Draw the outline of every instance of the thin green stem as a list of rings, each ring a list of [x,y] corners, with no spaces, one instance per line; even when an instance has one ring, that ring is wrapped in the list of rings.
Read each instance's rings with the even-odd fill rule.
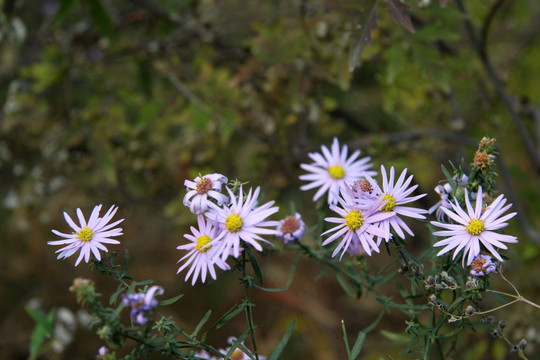
[[[242,274],[242,279],[244,287],[245,299],[245,303],[244,308],[248,325],[254,353],[256,359],[259,360],[258,352],[256,344],[255,335],[255,329],[252,314],[252,304],[250,299],[249,288],[251,285],[251,280],[249,280],[246,271],[246,250],[244,249],[242,253],[242,261],[239,263]]]

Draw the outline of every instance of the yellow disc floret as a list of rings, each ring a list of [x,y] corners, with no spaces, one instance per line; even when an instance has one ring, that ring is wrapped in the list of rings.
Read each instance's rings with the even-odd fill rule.
[[[467,232],[472,235],[478,235],[482,233],[485,229],[485,226],[483,221],[478,219],[472,219],[469,223],[466,228]]]
[[[94,232],[90,229],[87,227],[83,227],[77,234],[77,235],[80,241],[87,242],[88,242],[93,238]]]
[[[394,209],[395,205],[395,198],[390,194],[385,194],[384,198],[382,199],[387,201],[386,203],[380,210],[384,212],[390,212]]]
[[[236,233],[237,232],[242,228],[243,224],[243,219],[237,214],[232,214],[227,217],[225,221],[225,225],[228,231],[232,233]]]
[[[345,175],[345,171],[341,166],[337,165],[333,166],[331,166],[328,170],[329,175],[334,179],[338,180],[343,178]]]
[[[346,219],[346,225],[351,229],[349,230],[354,231],[360,228],[363,224],[363,217],[361,213],[357,210],[352,210],[347,214]]]
[[[206,245],[212,240],[209,235],[203,235],[197,238],[196,247],[195,245],[196,250],[202,253],[206,252],[207,251],[211,248],[211,245],[209,246]]]

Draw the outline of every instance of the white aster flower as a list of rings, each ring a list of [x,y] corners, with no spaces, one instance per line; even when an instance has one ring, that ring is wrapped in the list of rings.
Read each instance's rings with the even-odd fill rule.
[[[319,188],[312,200],[316,201],[328,191],[328,204],[337,204],[340,191],[340,189],[366,175],[376,176],[376,172],[367,170],[373,166],[369,162],[371,157],[365,157],[357,160],[360,154],[359,150],[356,151],[348,158],[348,147],[344,144],[341,149],[337,138],[334,138],[330,152],[325,145],[321,145],[322,154],[318,153],[309,153],[308,156],[315,162],[311,164],[300,164],[301,168],[311,173],[309,174],[301,175],[299,180],[310,181],[310,183],[300,187],[301,190],[307,190],[315,188]]]
[[[192,274],[192,285],[194,285],[200,274],[201,282],[205,283],[207,272],[215,280],[217,277],[214,267],[216,265],[223,270],[230,269],[229,265],[222,260],[217,253],[219,249],[218,243],[225,233],[220,233],[217,228],[210,221],[206,222],[204,215],[198,215],[198,229],[192,226],[191,229],[192,234],[186,234],[183,236],[191,242],[187,244],[178,246],[177,250],[190,251],[177,262],[185,261],[183,265],[177,270],[178,274],[188,266],[191,266],[185,278],[186,282]]]
[[[123,235],[121,228],[113,228],[124,220],[124,218],[113,223],[108,224],[115,214],[118,208],[112,205],[103,217],[99,217],[99,213],[102,205],[94,206],[94,208],[87,223],[82,212],[79,208],[76,211],[80,225],[77,225],[65,211],[64,217],[69,226],[75,231],[70,234],[62,233],[56,230],[51,230],[54,234],[63,238],[62,240],[48,241],[47,245],[68,245],[56,251],[60,253],[57,258],[66,258],[72,255],[80,249],[80,254],[76,261],[75,266],[77,266],[83,258],[87,264],[92,253],[98,261],[101,260],[100,250],[106,252],[109,250],[102,244],[119,244],[120,242],[110,238],[116,236]]]
[[[482,188],[479,187],[474,208],[472,207],[467,190],[465,192],[466,212],[462,209],[457,200],[451,204],[452,209],[441,208],[448,218],[455,222],[453,224],[443,223],[435,221],[431,221],[432,224],[445,230],[437,231],[432,234],[438,236],[448,236],[448,237],[435,243],[434,247],[445,246],[437,255],[440,256],[454,249],[453,259],[455,259],[458,253],[463,249],[463,261],[464,263],[467,256],[467,266],[471,264],[480,253],[482,244],[499,262],[503,260],[495,248],[504,249],[508,247],[503,243],[517,243],[517,237],[494,232],[508,226],[505,222],[517,214],[514,212],[502,216],[511,206],[511,204],[506,205],[506,199],[501,195],[496,198],[491,204],[483,209]]]
[[[419,185],[409,186],[414,175],[411,175],[405,180],[407,169],[404,169],[394,185],[394,167],[392,166],[390,170],[390,176],[387,178],[385,166],[381,164],[381,171],[383,183],[382,189],[377,189],[377,193],[385,201],[385,205],[379,210],[385,212],[394,214],[381,222],[381,226],[384,231],[385,236],[382,237],[387,241],[390,239],[390,228],[392,228],[399,237],[403,239],[405,238],[404,230],[411,236],[415,236],[411,230],[401,218],[400,216],[404,216],[419,219],[426,219],[422,214],[427,213],[427,210],[406,206],[404,205],[415,201],[427,195],[423,194],[415,196],[409,196]]]
[[[185,180],[184,184],[187,190],[188,191],[183,200],[183,204],[189,207],[191,212],[197,215],[207,211],[209,207],[213,205],[212,198],[216,201],[217,205],[221,206],[228,201],[228,197],[221,193],[222,185],[228,182],[228,178],[220,174],[214,173],[215,174],[200,175],[193,180],[195,181]]]
[[[296,212],[295,216],[288,216],[278,222],[276,237],[286,243],[297,241],[301,241],[304,233],[306,230],[306,226],[300,214]]]
[[[342,239],[334,251],[332,257],[336,256],[341,251],[340,260],[350,246],[358,246],[358,241],[361,246],[367,255],[371,255],[372,251],[379,252],[378,246],[373,239],[374,236],[379,237],[384,237],[385,233],[380,227],[380,222],[392,216],[393,212],[381,212],[379,209],[385,204],[382,198],[369,202],[363,204],[359,202],[353,185],[342,190],[338,201],[341,207],[334,205],[330,205],[330,209],[341,217],[327,217],[324,221],[340,224],[324,232],[321,236],[324,236],[332,232],[335,232],[321,244],[325,246],[342,237]],[[351,251],[357,252],[354,248]],[[353,240],[356,243],[352,244]]]
[[[224,261],[231,252],[235,258],[239,257],[241,248],[240,244],[240,240],[252,246],[258,251],[262,251],[262,247],[258,242],[268,242],[259,235],[276,235],[276,229],[269,229],[264,227],[277,227],[278,221],[263,221],[268,217],[278,211],[279,207],[272,207],[275,201],[271,201],[261,206],[257,207],[257,200],[260,190],[258,186],[254,192],[251,187],[244,201],[242,186],[240,186],[239,195],[235,196],[231,190],[227,188],[231,201],[230,205],[219,208],[211,208],[206,214],[207,217],[219,224],[222,228],[224,233],[220,248],[221,257]]]

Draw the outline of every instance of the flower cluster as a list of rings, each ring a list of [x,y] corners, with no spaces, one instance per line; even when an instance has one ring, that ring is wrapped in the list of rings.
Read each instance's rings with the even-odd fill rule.
[[[163,294],[163,288],[157,286],[153,286],[148,289],[146,293],[122,294],[123,302],[126,307],[130,305],[131,309],[130,316],[134,319],[137,324],[141,325],[145,325],[147,321],[147,313],[153,309],[159,302],[155,299],[155,294],[159,295]]]
[[[371,176],[367,175],[363,178],[341,188],[338,200],[339,206],[331,204],[330,209],[340,217],[327,217],[325,221],[338,224],[321,235],[323,236],[333,233],[322,244],[327,245],[342,237],[331,256],[335,256],[341,251],[341,258],[346,251],[358,256],[361,250],[370,256],[374,252],[379,252],[379,246],[384,238],[387,243],[392,237],[391,229],[401,238],[405,238],[405,233],[415,236],[401,217],[409,217],[417,219],[425,219],[426,210],[411,207],[406,205],[426,195],[410,196],[417,187],[417,185],[410,186],[413,176],[406,178],[408,169],[404,170],[394,183],[395,172],[392,166],[388,178],[385,167],[381,165],[382,183],[382,189]]]
[[[276,235],[279,222],[265,220],[280,209],[271,201],[259,206],[258,202],[260,188],[250,188],[244,198],[243,186],[239,185],[237,194],[228,187],[225,187],[229,196],[220,193],[222,186],[227,180],[225,176],[218,174],[201,175],[192,181],[185,181],[188,192],[184,199],[184,203],[193,213],[198,215],[198,228],[191,227],[191,234],[184,234],[185,238],[191,242],[177,247],[177,249],[188,252],[178,261],[184,263],[178,268],[178,273],[190,266],[185,278],[185,282],[191,277],[193,286],[198,278],[204,283],[208,274],[216,280],[215,265],[225,271],[230,268],[226,261],[229,256],[239,257],[244,245],[248,245],[258,251],[263,251],[261,243],[269,243],[261,236],[268,235]]]

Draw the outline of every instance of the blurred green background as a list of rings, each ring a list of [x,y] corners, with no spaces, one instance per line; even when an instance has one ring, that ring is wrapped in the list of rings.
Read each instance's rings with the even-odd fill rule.
[[[482,136],[496,137],[500,155],[497,168],[500,188],[519,213],[507,231],[521,240],[507,252],[506,272],[529,299],[540,301],[539,257],[540,200],[539,195],[540,155],[540,3],[535,0],[504,1],[490,0],[450,2],[443,8],[434,0],[405,1],[411,11],[394,13],[387,7],[396,1],[344,0],[249,1],[187,0],[46,0],[42,1],[0,0],[0,169],[1,175],[0,358],[25,360],[34,323],[23,307],[38,302],[44,311],[60,306],[76,312],[79,308],[68,288],[75,277],[93,278],[106,300],[117,285],[100,277],[84,263],[74,268],[74,258],[57,262],[54,249],[45,243],[55,238],[50,229],[69,231],[61,212],[73,215],[78,206],[88,215],[95,204],[120,206],[116,218],[124,218],[122,244],[109,249],[130,250],[130,273],[138,280],[153,278],[169,297],[185,292],[184,298],[164,311],[174,316],[177,324],[191,330],[210,308],[215,320],[243,297],[237,274],[231,274],[214,283],[190,287],[176,271],[180,252],[175,249],[196,219],[182,204],[184,179],[215,171],[262,188],[264,201],[276,200],[281,209],[275,220],[288,214],[292,203],[310,226],[316,221],[311,192],[299,192],[300,162],[311,162],[306,153],[330,144],[334,136],[371,158],[377,170],[381,164],[413,172],[420,192],[430,194],[417,205],[428,208],[438,200],[433,188],[443,177],[440,164],[469,162]],[[374,320],[382,308],[372,295],[351,299],[332,277],[320,277],[320,268],[303,257],[289,291],[280,293],[253,293],[259,352],[270,354],[294,316],[299,320],[282,359],[345,359],[340,320],[344,319],[351,339]],[[377,329],[370,333],[361,354],[361,359],[404,358],[396,354],[406,346],[396,334],[404,334],[406,316],[397,311],[387,315]],[[509,323],[507,335],[516,341],[525,336],[531,360],[540,352],[540,312],[517,304],[495,314]],[[460,337],[456,349],[463,359],[513,359],[509,347],[486,332],[469,332]],[[74,340],[62,352],[48,351],[43,359],[92,359],[103,343],[93,331],[78,327]],[[280,287],[286,282],[293,253],[271,251],[259,256],[267,287]],[[224,347],[228,336],[241,334],[247,327],[241,316],[208,339],[215,347]],[[417,236],[408,240],[411,252],[418,253],[431,244],[424,224],[413,224]],[[367,21],[374,8],[377,14],[369,44],[359,54],[354,52],[362,42]],[[384,253],[367,260],[375,272],[393,259]],[[321,240],[313,233],[305,240],[314,246]],[[414,32],[394,20],[405,22],[409,15]],[[397,292],[391,285],[386,293]]]

